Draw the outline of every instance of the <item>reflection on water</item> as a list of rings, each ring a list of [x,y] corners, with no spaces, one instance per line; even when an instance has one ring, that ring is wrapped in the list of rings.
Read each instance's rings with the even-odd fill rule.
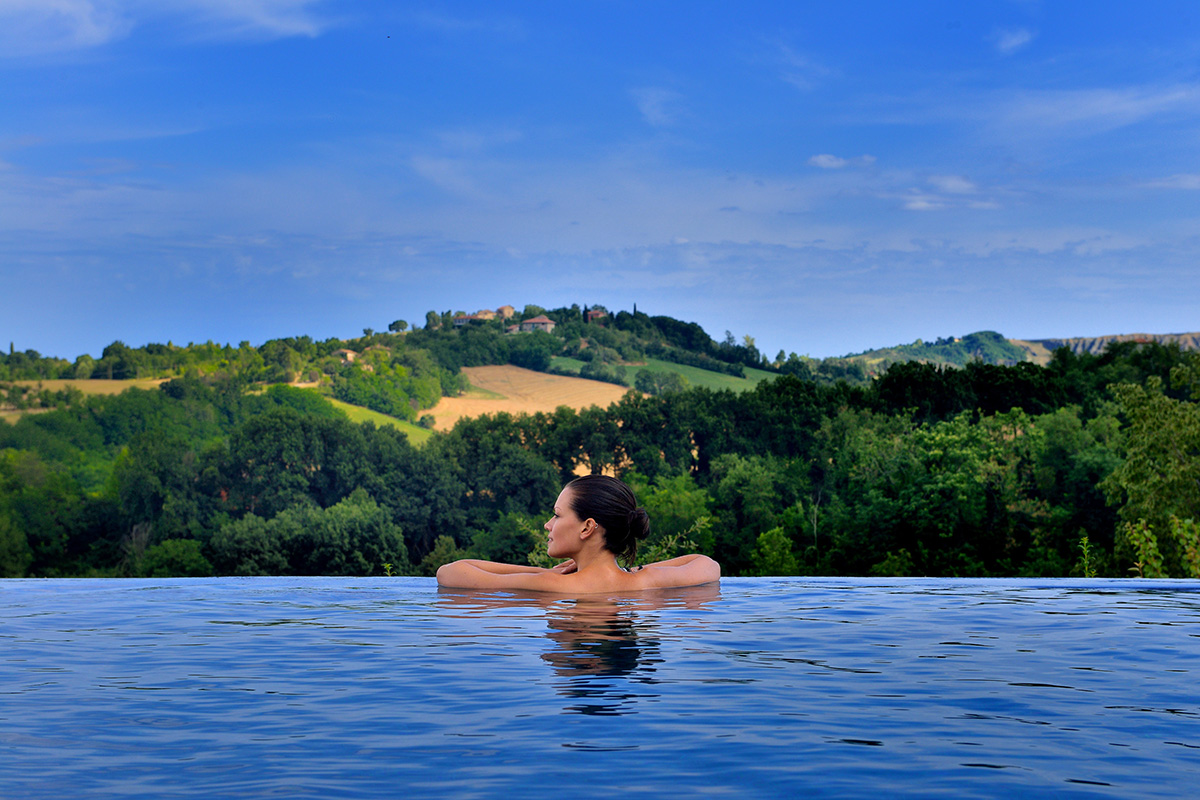
[[[718,584],[669,591],[613,596],[589,596],[565,599],[551,595],[488,593],[443,589],[440,597],[448,604],[484,609],[538,608],[545,613],[547,645],[539,657],[553,668],[556,690],[569,701],[563,712],[600,716],[617,716],[637,713],[638,702],[658,697],[654,690],[656,666],[662,663],[660,623],[648,613],[668,608],[698,609],[720,597]]]
[[[547,637],[552,645],[540,655],[562,680],[557,685],[558,691],[573,702],[565,707],[565,711],[593,715],[616,715],[634,713],[637,700],[657,696],[644,687],[654,684],[655,665],[662,662],[659,642],[652,629],[639,623],[634,609],[617,601],[584,599],[552,607],[547,614]]]

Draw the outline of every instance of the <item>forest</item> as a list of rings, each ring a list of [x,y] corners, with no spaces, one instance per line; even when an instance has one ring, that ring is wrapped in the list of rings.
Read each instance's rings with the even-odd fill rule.
[[[628,311],[589,324],[578,306],[550,311],[529,305],[524,316],[543,313],[560,322],[553,333],[506,334],[503,322],[453,326],[451,314],[430,312],[422,329],[400,321],[355,340],[280,339],[259,346],[111,344],[99,359],[57,360],[29,351],[0,355],[0,389],[8,406],[45,409],[0,425],[0,577],[274,575],[431,575],[441,563],[464,556],[544,564],[543,523],[563,482],[584,471],[616,474],[633,484],[654,529],[638,560],[645,561],[695,549],[717,558],[727,575],[1200,577],[1200,355],[1172,345],[1119,343],[1097,356],[1058,350],[1049,365],[967,362],[961,368],[897,362],[872,380],[835,375],[838,367],[783,354],[769,362],[750,339],[715,341],[695,324]],[[416,448],[398,428],[352,423],[330,397],[417,421],[439,398],[465,389],[462,366],[507,363],[548,371],[556,357],[582,361],[594,376],[619,382],[621,366],[648,357],[728,372],[751,367],[776,375],[741,394],[659,380],[606,409],[467,419]],[[158,388],[95,396],[15,382],[66,377],[168,377]]]

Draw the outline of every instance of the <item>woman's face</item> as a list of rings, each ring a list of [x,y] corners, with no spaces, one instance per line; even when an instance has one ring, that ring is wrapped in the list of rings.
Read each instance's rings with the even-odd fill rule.
[[[569,489],[564,488],[556,500],[554,507],[554,515],[543,525],[548,533],[547,553],[553,558],[570,558],[578,551],[581,542],[579,535],[584,529],[584,522],[578,518],[571,506],[571,494]]]

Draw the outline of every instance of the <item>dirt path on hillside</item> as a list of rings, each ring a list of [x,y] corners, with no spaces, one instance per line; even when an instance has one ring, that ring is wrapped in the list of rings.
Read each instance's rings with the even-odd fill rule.
[[[618,400],[628,391],[628,387],[577,378],[546,374],[509,365],[499,366],[465,367],[462,371],[474,387],[502,397],[487,397],[474,393],[455,398],[443,398],[434,408],[420,413],[434,415],[436,430],[448,430],[460,419],[501,412],[516,414],[524,413],[551,412],[563,405],[579,410],[591,406],[607,407]]]

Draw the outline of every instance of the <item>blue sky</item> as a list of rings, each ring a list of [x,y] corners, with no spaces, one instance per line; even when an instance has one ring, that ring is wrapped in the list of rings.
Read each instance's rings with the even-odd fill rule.
[[[649,2],[401,2],[293,0],[0,0],[0,340],[70,359],[113,342],[263,341],[280,336],[349,337],[400,318],[419,323],[427,311],[596,303],[699,322],[716,339],[749,334],[770,357],[781,350],[820,357],[988,329],[1016,338],[1200,330],[1200,9],[1194,2],[1017,1],[785,3]]]

